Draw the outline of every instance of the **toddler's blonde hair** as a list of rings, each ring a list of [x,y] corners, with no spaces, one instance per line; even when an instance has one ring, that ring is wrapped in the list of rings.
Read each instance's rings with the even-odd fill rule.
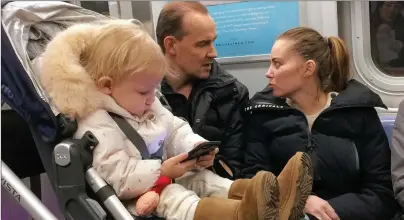
[[[167,63],[161,49],[148,33],[146,29],[141,25],[129,21],[131,20],[113,20],[104,25],[100,28],[100,32],[85,48],[81,56],[81,61],[86,70],[95,81],[105,76],[110,77],[114,80],[120,80],[137,73],[152,69],[146,73],[160,74],[164,75],[167,70]]]

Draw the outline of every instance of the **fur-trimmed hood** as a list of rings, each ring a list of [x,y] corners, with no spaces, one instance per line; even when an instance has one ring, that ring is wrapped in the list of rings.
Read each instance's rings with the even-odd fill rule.
[[[40,70],[40,76],[41,82],[50,100],[51,104],[61,113],[73,119],[84,118],[102,106],[102,97],[104,96],[97,88],[94,81],[87,73],[85,69],[80,62],[80,55],[91,40],[99,33],[101,25],[89,24],[82,24],[73,26],[58,34],[47,46],[45,52],[41,55]]]
[[[105,95],[98,90],[95,83],[80,62],[81,55],[87,46],[100,32],[103,25],[116,22],[121,24],[123,20],[106,20],[96,24],[81,24],[75,25],[59,33],[47,46],[45,51],[41,56],[41,60],[39,66],[40,77],[42,85],[48,96],[52,105],[61,113],[73,119],[79,119],[84,118],[99,109],[103,107]],[[137,20],[132,19],[123,21],[137,25],[144,26]]]

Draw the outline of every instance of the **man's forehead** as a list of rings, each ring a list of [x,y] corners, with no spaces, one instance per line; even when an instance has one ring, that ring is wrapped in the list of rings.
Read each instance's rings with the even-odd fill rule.
[[[183,18],[183,29],[186,34],[190,36],[195,36],[204,38],[208,37],[211,38],[215,38],[216,36],[216,26],[212,18],[209,14],[195,13],[186,13]]]

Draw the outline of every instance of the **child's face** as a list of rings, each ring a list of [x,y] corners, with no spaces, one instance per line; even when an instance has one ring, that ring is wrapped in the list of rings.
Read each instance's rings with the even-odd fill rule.
[[[103,92],[113,97],[117,104],[126,110],[133,115],[140,117],[147,111],[149,110],[155,99],[155,90],[158,86],[163,78],[163,74],[151,74],[141,72],[122,80],[116,84],[112,83],[111,89],[102,89]],[[108,90],[111,92],[104,92]]]

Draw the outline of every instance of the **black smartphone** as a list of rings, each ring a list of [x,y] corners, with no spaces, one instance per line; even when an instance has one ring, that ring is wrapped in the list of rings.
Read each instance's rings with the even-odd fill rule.
[[[191,160],[207,155],[216,148],[218,148],[221,143],[220,141],[208,141],[210,142],[205,142],[200,144],[193,149],[188,153],[188,158],[183,161],[184,162]]]

